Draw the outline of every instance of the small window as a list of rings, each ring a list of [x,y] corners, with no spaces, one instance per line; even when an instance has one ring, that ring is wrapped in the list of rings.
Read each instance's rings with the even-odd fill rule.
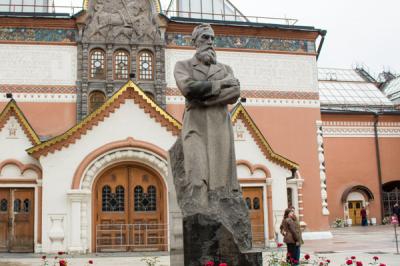
[[[143,195],[143,188],[140,186],[136,186],[134,189],[134,210],[137,211],[141,211],[141,203]]]
[[[116,210],[119,211],[124,211],[124,187],[122,186],[117,186],[116,189],[116,197],[117,203]]]
[[[30,210],[30,204],[31,206],[30,201],[29,199],[25,199],[23,203],[23,212],[28,213]]]
[[[97,109],[105,103],[106,99],[106,97],[104,93],[99,91],[93,91],[95,92],[91,92],[89,96],[89,113],[91,113]]]
[[[123,50],[117,50],[114,54],[114,79],[119,80],[123,80],[128,79],[129,75],[129,53]]]
[[[8,203],[7,199],[2,199],[0,202],[0,212],[7,212],[8,208]]]
[[[256,210],[260,209],[260,199],[257,197],[256,196],[253,200],[253,209]]]
[[[139,55],[139,61],[138,59],[139,65],[139,79],[142,80],[152,80],[154,79],[153,74],[154,69],[153,68],[153,54],[149,51],[142,51]]]
[[[14,212],[20,212],[21,210],[21,201],[20,199],[16,199],[15,201],[14,199]]]
[[[147,193],[144,193],[143,188],[140,186],[136,186],[134,190],[134,210],[137,211],[145,211],[143,212],[152,211],[156,211],[157,205],[157,198],[156,187],[154,186],[149,186],[147,190]]]
[[[105,64],[105,53],[103,50],[99,49],[95,49],[91,51],[90,58],[90,78],[95,79],[105,79],[106,77]]]
[[[148,194],[149,202],[147,210],[150,211],[156,211],[157,200],[156,197],[157,196],[156,191],[156,187],[154,186],[149,186],[148,189]]]
[[[248,197],[247,196],[245,200],[247,208],[250,210],[252,209],[251,199]]]
[[[107,185],[103,187],[102,192],[102,211],[107,212],[123,212],[124,210],[124,187],[120,186],[116,187],[115,193],[112,193],[111,187]]]

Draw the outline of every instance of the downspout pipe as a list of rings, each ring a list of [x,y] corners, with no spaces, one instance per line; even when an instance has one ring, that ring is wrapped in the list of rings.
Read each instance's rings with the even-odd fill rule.
[[[318,47],[317,52],[316,60],[318,61],[318,59],[320,55],[320,53],[322,49],[322,47],[324,43],[325,37],[327,33],[327,31],[325,30],[320,30],[321,40]]]
[[[384,207],[383,200],[382,175],[381,162],[380,153],[380,149],[378,135],[378,127],[379,117],[379,113],[374,113],[374,129],[375,141],[376,159],[377,165],[378,179],[380,198],[380,202],[381,206],[380,211],[381,209],[381,219],[385,218],[384,217]]]

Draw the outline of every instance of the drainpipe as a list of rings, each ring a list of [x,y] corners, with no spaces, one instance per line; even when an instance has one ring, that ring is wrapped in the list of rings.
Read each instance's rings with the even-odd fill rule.
[[[378,135],[378,129],[379,113],[374,113],[374,128],[375,142],[376,158],[378,174],[379,191],[380,195],[380,199],[381,209],[380,207],[381,213],[381,219],[385,218],[384,217],[384,213],[383,206],[384,208],[383,201],[383,197],[382,178],[382,173],[381,166],[380,151]]]
[[[318,47],[317,52],[316,60],[318,61],[318,59],[320,55],[320,53],[322,49],[322,47],[324,43],[325,37],[327,33],[327,31],[326,30],[322,30],[319,32],[321,36],[321,40]]]

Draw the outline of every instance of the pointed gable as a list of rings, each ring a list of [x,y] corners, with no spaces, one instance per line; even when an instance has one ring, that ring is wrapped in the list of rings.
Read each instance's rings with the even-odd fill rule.
[[[298,169],[300,165],[274,152],[272,148],[266,139],[258,128],[255,123],[250,116],[241,103],[239,103],[233,108],[231,112],[231,116],[232,124],[235,124],[238,120],[238,119],[242,120],[248,130],[259,148],[260,148],[262,152],[268,159],[285,168],[290,169]]]
[[[154,120],[169,131],[175,136],[179,134],[181,127],[180,122],[175,119],[143,92],[136,84],[131,81],[129,81],[100,107],[89,115],[76,125],[61,135],[28,149],[27,152],[37,158],[41,156],[69,146],[84,135],[100,122],[113,113],[128,99],[132,99],[149,117]]]
[[[28,138],[32,145],[39,145],[41,142],[38,136],[33,129],[26,118],[14,99],[12,99],[6,106],[0,115],[0,132],[10,119],[12,117],[14,117]]]

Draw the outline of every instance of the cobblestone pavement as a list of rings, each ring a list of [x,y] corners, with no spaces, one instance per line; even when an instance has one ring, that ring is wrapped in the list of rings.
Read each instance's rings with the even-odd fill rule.
[[[392,226],[376,226],[372,227],[356,227],[336,229],[331,230],[334,236],[333,239],[307,241],[302,248],[302,256],[310,253],[312,260],[318,256],[329,258],[332,266],[344,265],[346,258],[353,256],[362,261],[364,266],[371,262],[374,255],[378,256],[380,261],[388,266],[400,266],[400,255],[396,255],[396,245],[394,239],[394,231]],[[68,266],[86,266],[89,259],[93,260],[95,266],[145,266],[146,264],[140,260],[145,256],[151,255],[147,253],[115,253],[113,254],[90,254],[78,256],[68,256]],[[0,266],[41,266],[41,254],[18,254],[0,253]],[[153,254],[160,258],[160,262],[157,266],[169,266],[169,258],[167,252]],[[268,256],[268,252],[264,252],[264,256]],[[51,259],[49,265],[53,265]],[[52,255],[46,255],[52,258]]]

